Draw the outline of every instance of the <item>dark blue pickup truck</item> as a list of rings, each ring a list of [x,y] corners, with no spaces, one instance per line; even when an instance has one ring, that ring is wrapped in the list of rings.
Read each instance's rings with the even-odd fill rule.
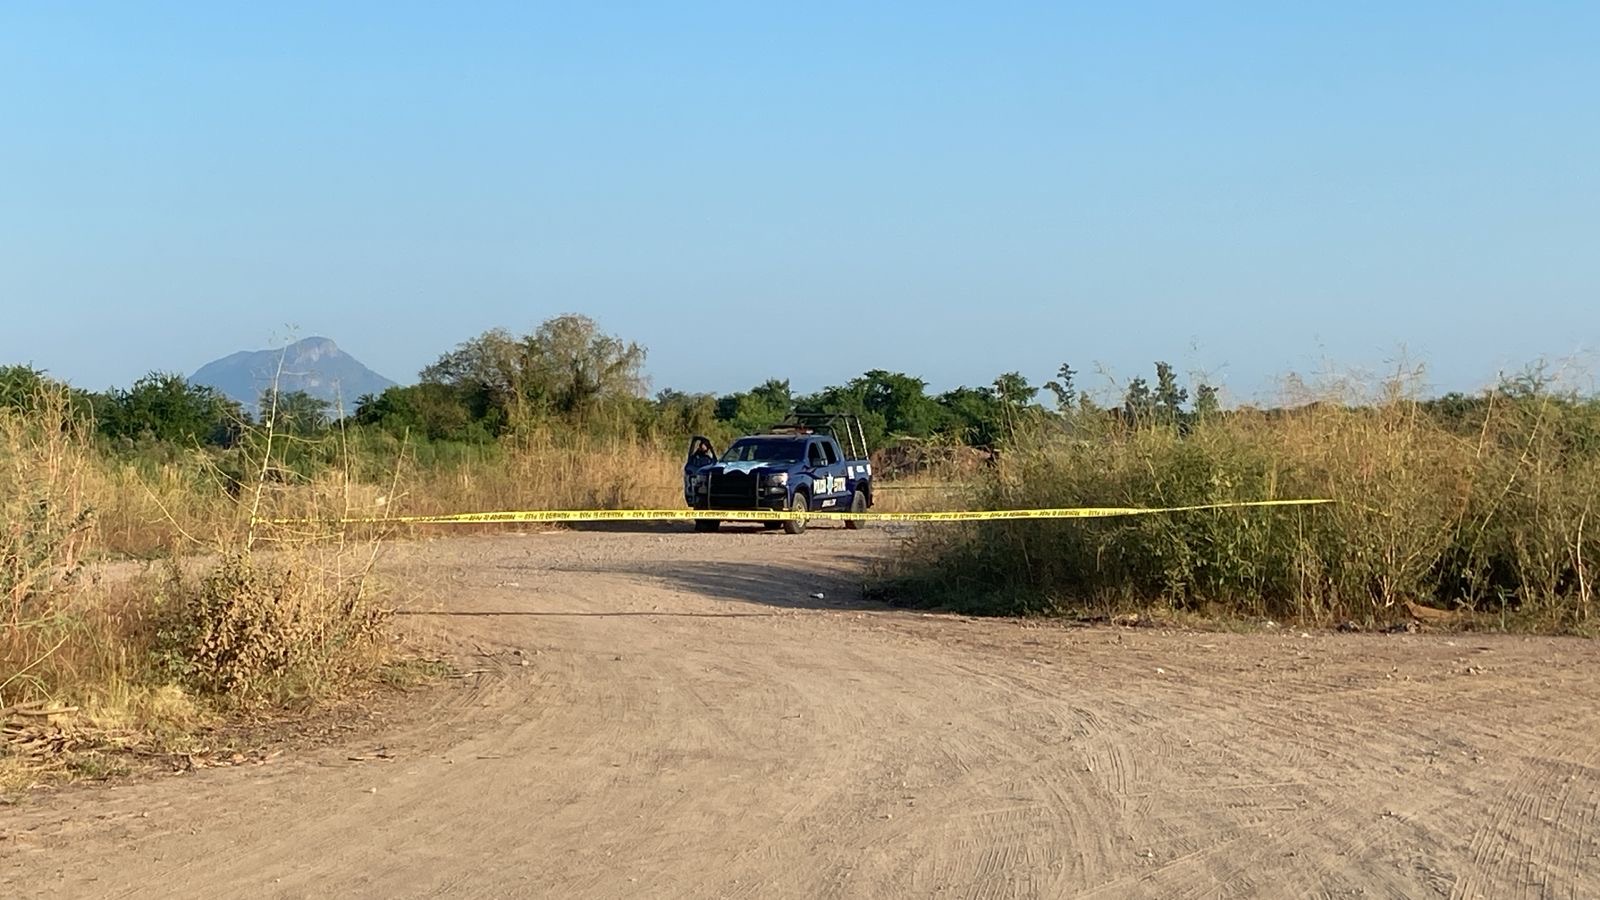
[[[695,510],[728,511],[727,521],[739,521],[739,511],[759,510],[830,511],[866,512],[873,504],[872,471],[860,422],[855,416],[795,414],[765,433],[740,437],[718,458],[709,440],[698,436],[693,438],[683,474],[686,505]],[[800,518],[764,523],[769,528],[783,527],[788,534],[802,533],[806,520]],[[716,531],[721,521],[705,519],[694,522],[698,531]],[[862,528],[863,521],[846,521],[846,528]]]

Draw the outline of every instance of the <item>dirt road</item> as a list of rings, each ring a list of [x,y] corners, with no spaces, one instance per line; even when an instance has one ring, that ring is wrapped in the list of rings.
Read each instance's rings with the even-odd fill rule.
[[[817,529],[805,535],[589,532],[457,539],[398,548],[391,570],[421,589],[402,622],[419,637],[488,672],[439,691],[374,735],[254,765],[67,792],[0,812],[0,897],[337,896],[388,897],[1305,896],[1600,897],[1600,653],[1593,642],[1500,636],[1232,635],[974,621],[877,609],[857,603],[860,567],[883,549],[886,533]],[[393,758],[352,761],[382,745]]]

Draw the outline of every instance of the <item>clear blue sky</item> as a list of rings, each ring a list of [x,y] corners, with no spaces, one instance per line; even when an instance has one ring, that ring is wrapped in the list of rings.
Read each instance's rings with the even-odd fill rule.
[[[0,362],[32,362],[87,388],[126,383],[151,368],[189,372],[213,357],[295,336],[326,335],[381,372],[404,381],[454,343],[496,325],[524,332],[557,312],[580,311],[649,348],[654,386],[725,392],[777,375],[807,390],[880,367],[923,375],[937,387],[982,383],[1011,368],[1042,382],[1062,360],[1129,373],[1158,358],[1211,373],[1241,399],[1263,390],[1277,374],[1321,366],[1381,367],[1404,347],[1442,387],[1473,387],[1532,358],[1594,350],[1600,330],[1600,4],[1427,2],[974,4],[90,3],[5,4],[0,20]]]

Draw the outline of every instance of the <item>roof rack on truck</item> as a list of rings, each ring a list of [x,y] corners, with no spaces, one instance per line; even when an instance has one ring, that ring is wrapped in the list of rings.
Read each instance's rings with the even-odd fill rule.
[[[868,459],[867,444],[859,416],[847,413],[813,413],[793,412],[771,429],[773,433],[790,433],[803,434],[818,433],[830,435],[837,440],[850,458]]]

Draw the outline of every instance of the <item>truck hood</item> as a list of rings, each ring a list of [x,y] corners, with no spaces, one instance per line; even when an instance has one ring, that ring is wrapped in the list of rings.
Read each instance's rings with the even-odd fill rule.
[[[727,472],[750,473],[756,472],[766,469],[788,471],[788,466],[784,463],[769,461],[749,461],[747,462],[735,462],[719,463],[712,467],[712,472]]]

